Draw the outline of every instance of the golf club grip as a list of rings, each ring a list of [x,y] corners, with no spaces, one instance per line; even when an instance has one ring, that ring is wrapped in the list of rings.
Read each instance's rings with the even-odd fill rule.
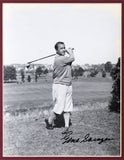
[[[41,58],[28,62],[28,64],[41,60],[52,56],[55,56],[57,54],[51,54],[51,55],[43,57],[44,58]]]

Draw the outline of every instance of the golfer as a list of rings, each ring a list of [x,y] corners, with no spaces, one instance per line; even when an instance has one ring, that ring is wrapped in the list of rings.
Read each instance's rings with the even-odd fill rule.
[[[53,73],[53,88],[52,92],[54,105],[53,109],[48,119],[45,119],[47,129],[53,129],[54,121],[56,117],[57,114],[61,115],[63,112],[65,124],[65,133],[69,128],[69,123],[71,112],[73,111],[72,94],[72,85],[71,78],[72,80],[72,75],[71,71],[72,71],[71,65],[74,60],[75,60],[74,56],[73,49],[70,48],[66,50],[65,45],[63,42],[57,42],[55,45],[56,55],[54,60]],[[64,56],[67,52],[68,56]]]

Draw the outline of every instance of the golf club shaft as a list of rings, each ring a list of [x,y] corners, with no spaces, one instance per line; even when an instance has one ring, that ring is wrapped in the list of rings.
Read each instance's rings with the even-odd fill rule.
[[[27,63],[30,64],[37,61],[47,58],[52,57],[50,56],[55,56],[57,54],[51,54],[51,55],[40,58],[29,62]],[[74,48],[71,49],[74,50]]]
[[[29,62],[27,63],[30,64],[37,61],[47,58],[53,56],[57,55],[55,54],[51,54],[51,55],[40,58]]]

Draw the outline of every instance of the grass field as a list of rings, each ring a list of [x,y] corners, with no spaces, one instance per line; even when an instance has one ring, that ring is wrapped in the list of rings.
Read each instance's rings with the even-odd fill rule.
[[[4,108],[3,106],[4,114],[4,156],[59,156],[106,156],[104,155],[113,156],[120,156],[120,118],[119,114],[115,113],[109,112],[108,107],[108,103],[110,99],[112,87],[112,80],[105,78],[101,78],[81,79],[73,80],[73,95],[74,111],[72,115],[72,125],[70,129],[73,131],[72,138],[79,138],[83,137],[87,134],[94,138],[111,138],[114,140],[109,140],[102,143],[98,145],[98,142],[72,143],[67,143],[63,144],[63,136],[61,133],[64,128],[54,128],[54,130],[47,130],[45,127],[44,118],[48,116],[49,112],[52,108],[52,83],[51,79],[46,80],[42,79],[37,83],[11,84],[4,84]]]

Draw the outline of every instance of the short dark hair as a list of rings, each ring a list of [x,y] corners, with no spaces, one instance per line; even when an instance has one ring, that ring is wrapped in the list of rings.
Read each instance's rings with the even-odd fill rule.
[[[60,44],[64,44],[64,42],[57,42],[55,45],[55,49],[58,50],[58,45]]]

